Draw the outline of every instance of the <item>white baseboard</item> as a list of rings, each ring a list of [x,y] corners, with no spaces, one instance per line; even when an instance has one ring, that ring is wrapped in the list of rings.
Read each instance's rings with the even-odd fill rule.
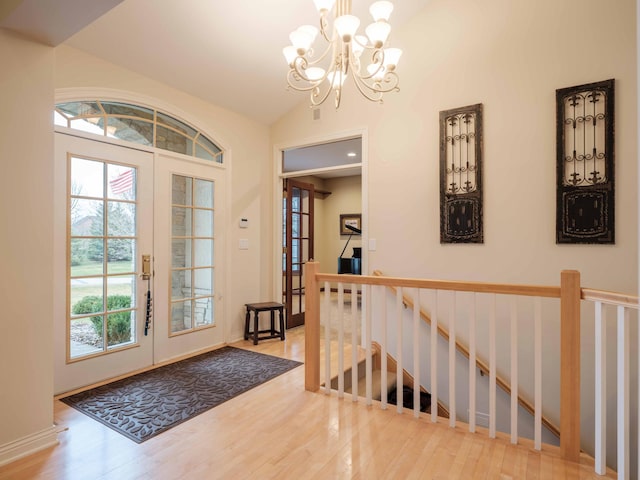
[[[57,432],[55,426],[52,425],[51,427],[33,434],[0,446],[0,466],[7,464],[38,451],[58,444]]]

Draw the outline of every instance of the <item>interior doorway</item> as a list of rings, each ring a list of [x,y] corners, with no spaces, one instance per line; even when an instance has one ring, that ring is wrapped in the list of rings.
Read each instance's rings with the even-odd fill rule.
[[[350,138],[300,147],[281,150],[279,170],[281,217],[279,232],[279,256],[282,267],[282,277],[278,284],[280,297],[286,307],[287,329],[304,324],[304,263],[310,259],[318,261],[322,272],[338,274],[339,259],[350,236],[341,233],[341,217],[348,213],[363,219],[362,156],[362,135]],[[361,235],[351,238],[349,246],[361,249]],[[348,249],[347,255],[351,254],[352,249]]]

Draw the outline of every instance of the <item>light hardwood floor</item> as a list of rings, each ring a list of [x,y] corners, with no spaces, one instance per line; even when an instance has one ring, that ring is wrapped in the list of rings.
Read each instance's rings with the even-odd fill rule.
[[[553,446],[538,453],[528,445],[511,445],[506,438],[491,440],[484,433],[472,434],[465,431],[464,426],[451,429],[445,421],[433,424],[426,418],[415,419],[410,413],[399,414],[393,409],[383,411],[378,406],[366,407],[364,403],[304,391],[304,367],[299,367],[141,444],[137,444],[58,401],[54,402],[56,423],[62,430],[59,445],[0,468],[0,479],[118,479],[449,479],[599,479],[587,458],[580,465],[562,461]],[[304,328],[287,331],[287,341],[267,340],[254,347],[251,342],[237,342],[234,346],[297,360],[304,361]]]

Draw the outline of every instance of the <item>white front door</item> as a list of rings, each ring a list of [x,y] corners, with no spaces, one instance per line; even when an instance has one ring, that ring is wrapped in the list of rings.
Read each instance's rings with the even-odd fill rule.
[[[60,393],[149,367],[156,363],[217,345],[224,342],[221,287],[223,241],[214,223],[224,209],[224,170],[196,161],[191,162],[164,155],[56,133],[56,170],[54,208],[55,223],[54,248],[56,253],[54,269],[55,345],[55,392]],[[148,276],[144,275],[145,256],[149,258]]]
[[[154,230],[156,294],[154,301],[155,330],[154,334],[155,350],[154,359],[156,363],[210,347],[224,342],[223,305],[222,287],[223,283],[224,239],[222,233],[224,206],[224,170],[216,165],[207,165],[200,161],[182,160],[165,153],[157,155],[155,171],[155,213]]]

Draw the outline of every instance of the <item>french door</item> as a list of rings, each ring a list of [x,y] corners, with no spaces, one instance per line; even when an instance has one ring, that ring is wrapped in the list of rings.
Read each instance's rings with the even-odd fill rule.
[[[305,303],[304,288],[305,279],[304,275],[305,263],[314,257],[314,185],[290,179],[286,179],[284,184],[283,241],[283,294],[286,311],[286,327],[291,328],[302,325],[305,321],[304,307]]]
[[[215,222],[223,211],[224,191],[224,172],[199,161],[192,162],[174,157],[57,133],[55,141],[56,169],[54,208],[55,285],[54,290],[55,324],[55,392],[60,393],[148,367],[160,362],[224,342],[221,301],[222,248],[224,244]]]

